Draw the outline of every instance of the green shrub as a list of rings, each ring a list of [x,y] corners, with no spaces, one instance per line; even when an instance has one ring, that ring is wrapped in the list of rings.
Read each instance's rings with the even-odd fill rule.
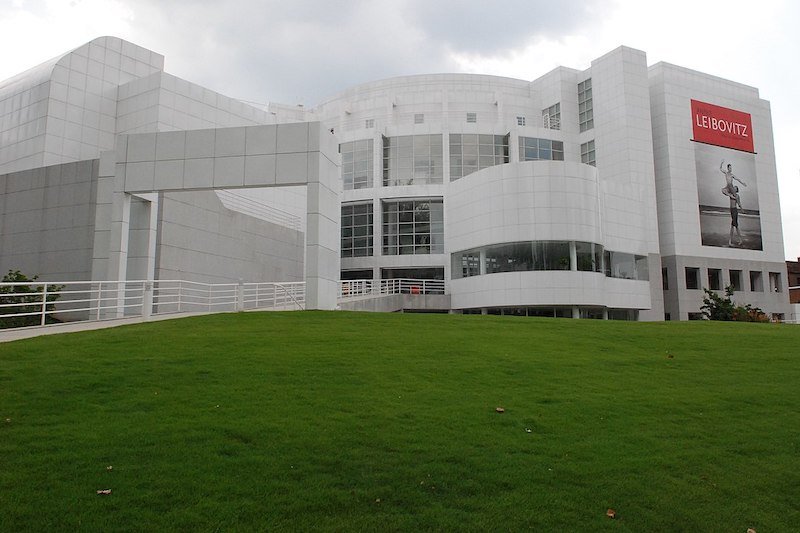
[[[41,315],[19,316],[8,317],[3,315],[11,315],[23,313],[40,313],[42,306],[42,287],[33,288],[29,285],[16,285],[12,286],[0,286],[0,311],[0,329],[41,325]],[[10,270],[1,280],[5,283],[34,282],[38,279],[38,275],[29,278],[18,270]],[[55,307],[54,303],[61,296],[55,292],[62,290],[63,285],[51,285],[50,288],[55,294],[48,293],[46,297],[46,311],[53,311]],[[47,314],[46,323],[56,323],[60,321]]]

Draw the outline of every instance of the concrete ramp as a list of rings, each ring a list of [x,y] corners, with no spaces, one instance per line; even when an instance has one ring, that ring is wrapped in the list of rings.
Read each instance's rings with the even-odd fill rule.
[[[388,295],[368,295],[343,299],[339,300],[338,305],[340,310],[356,311],[377,312],[422,311],[450,311],[450,296],[438,294],[390,294]]]

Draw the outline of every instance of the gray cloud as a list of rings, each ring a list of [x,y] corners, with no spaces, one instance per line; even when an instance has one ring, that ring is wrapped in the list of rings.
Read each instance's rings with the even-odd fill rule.
[[[154,43],[139,42],[166,55],[168,71],[232,96],[260,102],[270,101],[312,105],[354,84],[387,77],[416,73],[451,71],[456,68],[448,54],[458,52],[490,55],[524,45],[535,36],[563,34],[575,28],[587,3],[573,0],[559,2],[529,1],[473,4],[452,1],[428,2],[413,0],[343,2],[304,0],[288,2],[245,0],[224,4],[209,0],[176,0],[167,3],[154,0],[140,0],[129,4],[136,14],[137,30],[151,37]]]

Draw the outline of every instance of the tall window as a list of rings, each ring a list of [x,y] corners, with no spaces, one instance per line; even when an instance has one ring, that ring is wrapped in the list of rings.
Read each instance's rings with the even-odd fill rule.
[[[361,257],[373,255],[373,209],[372,202],[360,203],[342,204],[341,209],[341,257]]]
[[[685,267],[685,281],[687,289],[700,289],[700,272],[699,268],[693,267]]]
[[[418,199],[416,200],[390,201],[383,201],[383,255],[407,255],[436,254],[444,252],[443,209],[442,199]]]
[[[484,168],[509,162],[509,136],[466,134],[450,134],[449,140],[450,144],[450,179],[453,181]]]
[[[526,137],[519,137],[519,155],[520,161],[547,160],[564,160],[563,142],[554,140]]]
[[[442,183],[443,177],[442,135],[414,135],[412,136],[383,137],[383,186],[394,186],[433,183]]]
[[[722,270],[720,269],[709,268],[707,272],[708,276],[708,288],[712,290],[722,290]]]
[[[592,85],[591,78],[588,79],[578,84],[579,123],[580,132],[582,132],[593,128],[593,112],[592,89]]]
[[[349,142],[340,144],[340,150],[342,158],[342,168],[341,172],[344,190],[348,190],[364,188],[369,188],[373,186],[373,139],[368,139]]]
[[[734,291],[743,291],[743,278],[741,270],[730,270],[729,272],[730,284]]]
[[[560,114],[560,102],[542,110],[542,117],[543,127],[556,130],[560,130],[561,117]]]
[[[581,144],[581,162],[589,165],[596,166],[595,140],[591,140]]]
[[[749,275],[750,277],[750,290],[753,292],[763,292],[763,280],[761,271],[750,271]]]

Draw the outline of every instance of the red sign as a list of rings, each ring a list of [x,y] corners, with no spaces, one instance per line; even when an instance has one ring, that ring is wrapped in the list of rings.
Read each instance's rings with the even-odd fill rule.
[[[754,149],[751,118],[751,114],[691,99],[691,107],[693,122],[693,133],[695,141],[736,149],[753,153]]]

